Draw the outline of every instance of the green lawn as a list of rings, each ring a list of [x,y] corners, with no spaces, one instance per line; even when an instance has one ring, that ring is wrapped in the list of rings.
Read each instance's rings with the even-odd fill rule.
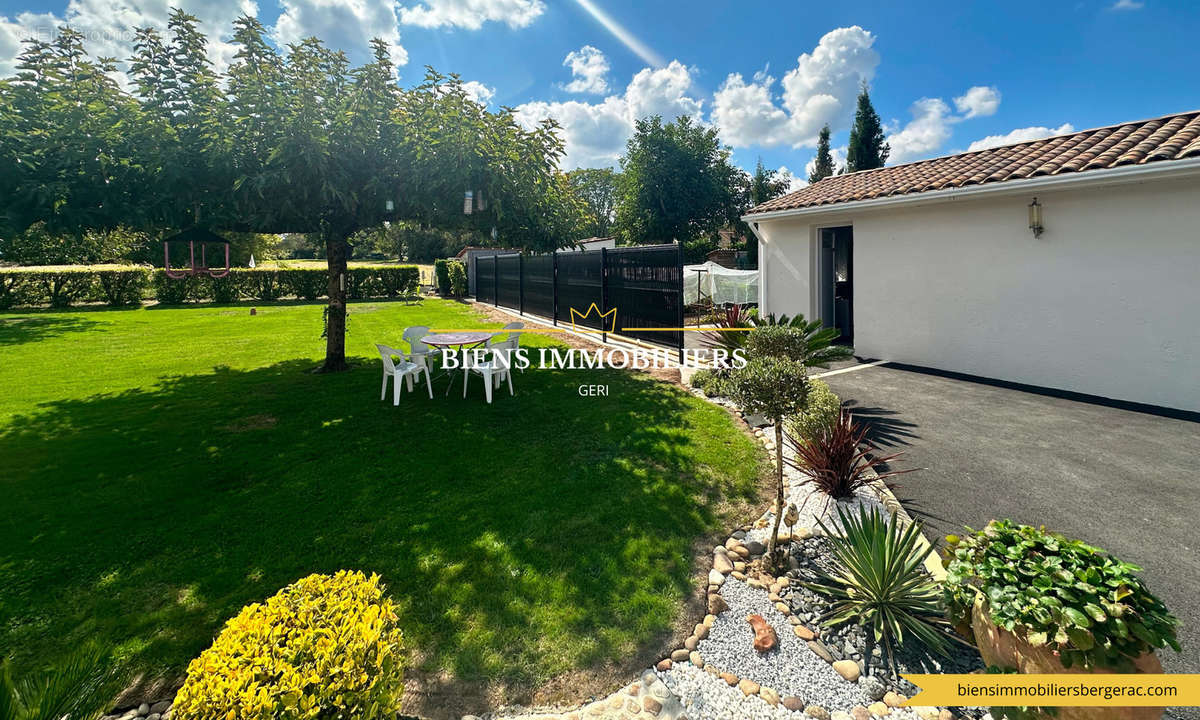
[[[380,370],[373,342],[396,344],[404,326],[464,327],[483,323],[466,305],[429,299],[420,307],[382,302],[352,304],[347,349],[359,364],[350,373],[310,374],[323,351],[320,304],[261,305],[255,317],[243,306],[0,314],[0,653],[13,657],[18,669],[53,660],[83,641],[99,638],[155,674],[177,675],[237,610],[305,574],[350,568],[379,573],[400,605],[409,646],[420,651],[426,671],[527,689],[563,672],[620,659],[669,629],[690,589],[690,546],[696,538],[742,520],[728,515],[754,501],[760,454],[725,413],[667,384],[629,373],[529,370],[515,377],[516,394],[486,406],[477,377],[469,400],[439,384],[434,398],[404,394],[399,408],[379,401]],[[583,382],[606,382],[608,398],[581,398],[575,389]]]

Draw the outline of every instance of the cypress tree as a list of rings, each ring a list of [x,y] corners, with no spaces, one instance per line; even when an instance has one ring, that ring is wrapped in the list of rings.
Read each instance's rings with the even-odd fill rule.
[[[871,103],[867,86],[865,82],[858,97],[854,124],[851,130],[848,146],[846,172],[852,172],[883,167],[891,150],[885,139],[881,121]]]
[[[814,168],[810,173],[808,180],[810,184],[815,183],[824,178],[834,174],[834,168],[830,145],[831,130],[827,123],[820,131]]]

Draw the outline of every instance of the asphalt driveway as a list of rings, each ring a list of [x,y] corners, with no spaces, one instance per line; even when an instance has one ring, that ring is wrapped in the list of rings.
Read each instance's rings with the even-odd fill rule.
[[[1200,673],[1200,478],[1196,475],[1200,453],[1200,423],[1168,418],[880,365],[823,377],[859,419],[870,422],[875,441],[885,450],[906,452],[894,466],[924,469],[898,477],[897,495],[912,514],[925,520],[930,537],[959,532],[964,525],[979,529],[994,517],[1009,517],[1026,524],[1042,525],[1097,546],[1144,568],[1143,578],[1181,621],[1179,639],[1184,652],[1166,651],[1161,655],[1166,672]],[[1175,717],[1198,717],[1200,711],[1176,711]]]

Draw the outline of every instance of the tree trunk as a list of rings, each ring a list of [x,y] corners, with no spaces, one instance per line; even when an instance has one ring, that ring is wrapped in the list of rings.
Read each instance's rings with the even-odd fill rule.
[[[349,251],[346,233],[332,227],[327,227],[323,232],[326,248],[329,277],[327,294],[329,299],[325,320],[326,356],[320,372],[338,372],[348,369],[345,352],[346,319],[347,315],[345,286]]]
[[[776,473],[777,487],[774,525],[768,542],[767,557],[768,563],[774,563],[776,546],[781,520],[784,513],[784,495],[783,472],[782,443],[783,443],[782,420],[774,422],[776,451]]]

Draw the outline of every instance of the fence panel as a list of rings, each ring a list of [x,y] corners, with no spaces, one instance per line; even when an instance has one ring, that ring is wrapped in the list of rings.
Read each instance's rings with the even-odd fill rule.
[[[523,269],[524,303],[524,312],[552,319],[554,315],[555,304],[554,291],[554,254],[549,254],[525,256]]]
[[[683,347],[682,315],[682,270],[680,248],[676,245],[619,248],[606,251],[606,310],[616,309],[616,325],[619,333],[654,343],[675,347]],[[670,331],[653,330],[670,327]]]
[[[577,325],[599,330],[605,327],[598,312],[592,311],[584,319],[583,314],[588,313],[592,304],[603,311],[603,271],[602,256],[604,251],[587,251],[582,252],[558,253],[558,307],[557,320],[561,323],[570,323],[572,319],[572,308],[576,311],[574,318]]]
[[[521,259],[520,254],[510,254],[496,256],[496,267],[497,279],[495,304],[517,310],[521,310],[521,275],[520,271]]]
[[[484,303],[495,303],[495,288],[496,256],[480,256],[475,259],[476,291],[476,300]]]

